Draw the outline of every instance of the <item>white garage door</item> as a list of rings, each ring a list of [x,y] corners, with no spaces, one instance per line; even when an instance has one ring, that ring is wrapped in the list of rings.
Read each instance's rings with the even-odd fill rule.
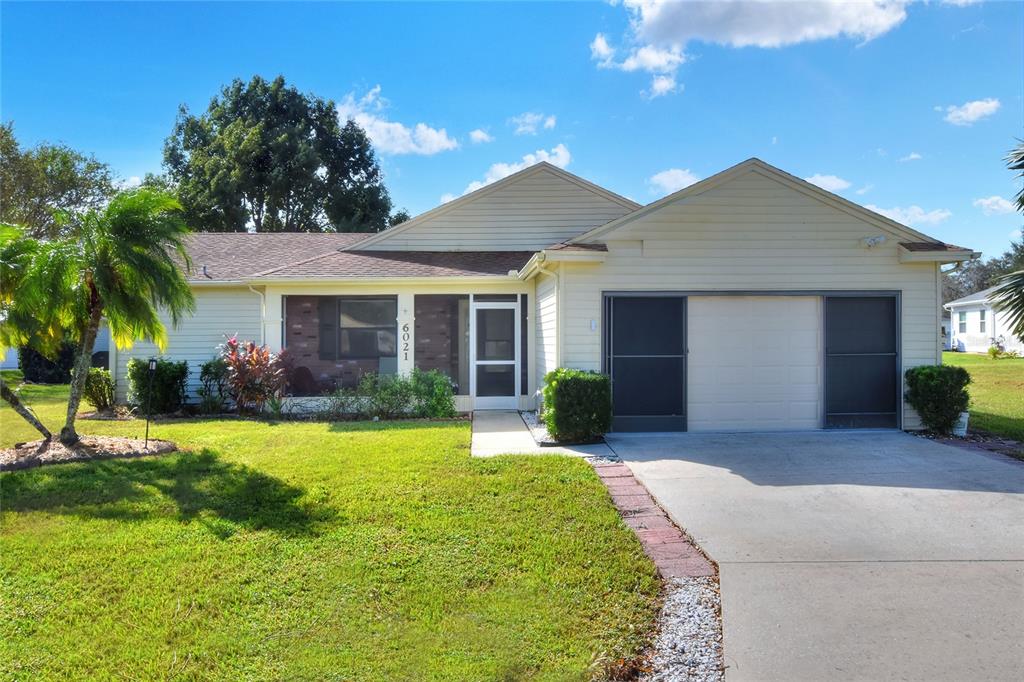
[[[693,431],[737,431],[817,429],[821,427],[823,373],[822,362],[821,298],[817,297],[745,296],[706,297],[690,296],[688,306],[688,430]]]

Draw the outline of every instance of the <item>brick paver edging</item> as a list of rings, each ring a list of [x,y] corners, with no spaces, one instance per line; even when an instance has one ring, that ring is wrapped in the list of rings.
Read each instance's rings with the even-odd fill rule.
[[[631,527],[639,538],[645,552],[652,560],[664,578],[711,577],[718,575],[716,567],[669,518],[642,484],[637,481],[628,467],[620,462],[592,462],[595,471],[610,493],[613,501],[625,523]]]

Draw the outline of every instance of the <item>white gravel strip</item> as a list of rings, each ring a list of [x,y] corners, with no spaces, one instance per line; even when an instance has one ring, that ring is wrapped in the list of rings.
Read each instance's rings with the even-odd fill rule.
[[[536,411],[521,411],[520,414],[524,422],[529,429],[534,439],[539,445],[556,444],[556,441],[552,438],[547,430],[546,425],[540,420]]]
[[[724,678],[724,666],[720,612],[720,597],[717,580],[713,578],[675,578],[666,581],[666,597],[659,619],[659,631],[650,660],[651,670],[639,678],[648,682],[721,682]]]

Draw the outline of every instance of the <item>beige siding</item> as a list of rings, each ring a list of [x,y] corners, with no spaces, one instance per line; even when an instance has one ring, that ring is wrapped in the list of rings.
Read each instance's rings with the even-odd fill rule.
[[[543,379],[547,372],[551,371],[557,367],[557,281],[554,276],[542,275],[537,279],[536,292],[536,339],[535,343],[536,353],[536,386],[543,386]]]
[[[749,173],[700,195],[687,197],[627,223],[605,236],[609,249],[607,261],[599,266],[568,265],[563,274],[562,363],[567,366],[600,370],[601,333],[591,330],[591,320],[600,321],[602,292],[619,290],[744,291],[892,290],[902,292],[902,368],[935,363],[939,349],[936,263],[900,264],[894,236],[881,246],[869,250],[861,245],[861,239],[884,233],[881,229],[757,173]],[[920,425],[915,414],[906,407],[904,426],[911,429]]]
[[[438,214],[367,247],[367,250],[485,251],[508,250],[537,250],[567,240],[624,215],[632,209],[605,196],[547,170],[542,170],[466,203],[447,210],[442,209]]]
[[[201,365],[215,355],[217,346],[223,343],[226,337],[237,334],[239,339],[260,342],[261,313],[259,295],[243,288],[207,289],[194,289],[196,311],[192,317],[184,320],[177,329],[171,328],[168,320],[168,345],[161,357],[176,361],[186,360],[189,366],[189,391],[193,396],[200,385],[199,374]],[[146,359],[159,353],[153,344],[139,342],[130,349],[116,352],[116,384],[118,399],[125,400],[127,392],[127,363],[132,358]]]

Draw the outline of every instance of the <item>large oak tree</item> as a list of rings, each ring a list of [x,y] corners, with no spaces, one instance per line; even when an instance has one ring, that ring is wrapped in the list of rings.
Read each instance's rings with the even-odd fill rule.
[[[377,232],[391,225],[391,201],[370,141],[364,131],[354,121],[340,122],[334,102],[300,92],[279,77],[269,82],[258,76],[246,83],[236,79],[216,96],[203,114],[195,116],[182,106],[172,135],[166,141],[164,155],[166,169],[193,229],[204,231],[308,232],[331,231]]]

